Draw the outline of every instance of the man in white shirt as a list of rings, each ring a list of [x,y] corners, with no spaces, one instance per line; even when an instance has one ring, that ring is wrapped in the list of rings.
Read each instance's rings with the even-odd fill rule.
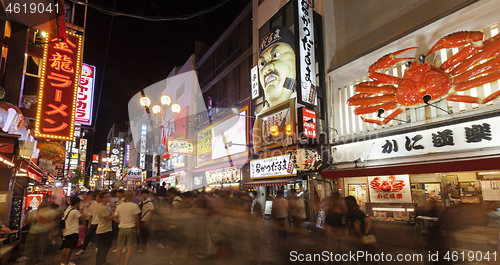
[[[128,250],[125,259],[125,265],[128,265],[135,246],[137,242],[137,237],[140,233],[140,217],[141,211],[138,205],[132,201],[134,197],[134,192],[131,190],[127,190],[124,195],[125,199],[125,202],[117,206],[115,213],[114,221],[119,224],[119,230],[118,235],[116,256],[117,264],[120,265],[121,259],[122,249],[124,249],[126,244]]]
[[[278,190],[277,193],[276,198],[273,202],[272,209],[272,216],[273,216],[276,228],[277,229],[278,239],[285,240],[286,238],[286,228],[285,223],[286,219],[288,216],[288,210],[289,208],[288,203],[283,197],[283,190]]]
[[[90,242],[96,231],[98,224],[97,216],[96,215],[96,211],[98,207],[101,202],[100,194],[98,192],[95,196],[96,201],[92,200],[87,204],[90,204],[89,208],[88,213],[89,222],[87,227],[87,231],[82,248],[79,252],[76,253],[76,256],[82,255],[86,250]],[[88,193],[87,198],[90,196],[93,197],[93,193]]]
[[[154,205],[153,204],[149,198],[149,191],[144,189],[141,193],[142,200],[139,204],[141,211],[140,234],[140,248],[137,253],[141,253],[145,251],[149,234],[150,220],[155,211]]]
[[[113,215],[108,207],[108,203],[111,197],[109,191],[104,191],[99,194],[101,198],[101,203],[99,203],[95,212],[97,219],[98,223],[96,232],[98,239],[97,244],[96,265],[102,265],[106,264],[106,258],[112,244],[113,235],[112,230],[112,225]]]
[[[84,220],[86,216],[81,214],[79,210],[80,198],[75,196],[70,198],[70,206],[65,212],[62,218],[65,227],[63,233],[64,239],[64,243],[61,258],[61,265],[75,265],[75,263],[69,261],[72,253],[72,250],[77,247],[78,242],[79,228],[79,221],[80,219]]]

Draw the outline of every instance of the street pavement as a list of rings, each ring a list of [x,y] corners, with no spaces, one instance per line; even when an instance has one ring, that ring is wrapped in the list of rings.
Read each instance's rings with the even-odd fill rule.
[[[313,223],[307,224],[308,234],[308,239],[290,234],[284,242],[277,242],[276,232],[272,229],[272,222],[266,219],[266,236],[260,244],[260,259],[257,252],[246,242],[232,242],[221,247],[216,258],[208,259],[199,259],[192,253],[186,252],[182,254],[183,258],[178,264],[201,264],[205,265],[246,264],[250,265],[255,264],[269,265],[278,264],[332,264],[332,262],[326,262],[319,260],[308,262],[293,261],[294,259],[290,253],[296,251],[294,255],[303,254],[303,258],[312,257],[312,254],[321,254],[325,251],[333,251],[328,244],[324,231],[315,228]],[[145,253],[134,253],[131,260],[130,265],[150,265],[171,264],[172,247],[167,243],[165,248],[158,248],[155,240],[151,240]],[[408,255],[422,254],[425,259],[421,261],[397,262],[381,261],[377,263],[382,265],[389,264],[444,264],[440,262],[431,262],[427,260],[428,250],[423,248],[414,249],[378,244],[374,244],[374,253],[381,253],[390,254],[394,257],[398,254]],[[475,252],[480,251],[483,256],[489,251],[491,254],[496,250],[494,245],[461,242],[451,245],[451,251],[466,252],[471,250]],[[95,243],[92,243],[83,255],[76,257],[75,254],[79,249],[74,250],[71,260],[78,265],[88,265],[95,264]],[[49,252],[40,264],[60,264],[61,257],[57,249],[59,243],[49,248]],[[492,260],[472,261],[459,261],[445,264],[461,264],[473,265],[500,264],[497,253],[497,261]],[[353,249],[353,245],[343,244],[340,251],[344,254],[348,253],[349,249]],[[110,251],[107,261],[116,265],[115,254]],[[25,262],[15,263],[17,257],[15,251],[13,256],[7,264],[24,264]],[[24,251],[24,244],[20,244],[20,256]],[[335,264],[357,264],[349,262],[335,262]],[[116,238],[111,249],[116,249]],[[126,255],[122,254],[122,264]]]

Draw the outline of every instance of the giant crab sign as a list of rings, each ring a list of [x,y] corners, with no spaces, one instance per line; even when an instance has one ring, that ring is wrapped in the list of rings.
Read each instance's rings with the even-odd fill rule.
[[[445,99],[451,101],[468,103],[485,104],[499,97],[500,90],[488,95],[484,98],[456,94],[456,92],[465,91],[500,79],[500,34],[483,41],[483,33],[478,31],[461,31],[445,36],[436,43],[427,54],[419,57],[418,61],[414,58],[395,58],[409,50],[416,49],[417,47],[408,48],[385,55],[369,67],[369,76],[373,81],[359,83],[354,87],[357,94],[348,99],[348,105],[353,106],[358,106],[353,112],[358,115],[394,110],[386,118],[378,119],[368,119],[362,116],[360,117],[364,122],[373,123],[380,125],[385,124],[399,115],[407,108],[414,108]],[[464,48],[437,67],[426,62],[425,57],[443,48],[457,48],[464,46]],[[405,60],[408,60],[403,78],[388,75],[377,71],[385,69]]]

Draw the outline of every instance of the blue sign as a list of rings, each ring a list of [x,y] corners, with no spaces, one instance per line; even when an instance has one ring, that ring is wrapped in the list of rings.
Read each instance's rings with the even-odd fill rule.
[[[166,150],[166,147],[163,145],[160,144],[156,146],[154,150],[156,151],[154,152],[158,155],[162,155],[165,154]]]

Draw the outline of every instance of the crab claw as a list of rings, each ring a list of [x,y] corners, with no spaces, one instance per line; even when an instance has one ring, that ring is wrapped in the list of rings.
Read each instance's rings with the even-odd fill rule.
[[[405,49],[391,53],[390,53],[382,57],[369,67],[369,72],[374,72],[374,71],[387,68],[401,61],[408,60],[412,60],[415,58],[394,58],[397,56],[409,50],[415,49],[418,47],[412,47],[410,48]]]
[[[462,46],[469,43],[474,42],[481,41],[483,38],[483,33],[479,31],[459,31],[461,32],[456,32],[448,35],[442,38],[437,42],[434,45],[428,53],[427,56],[433,53],[438,50],[445,48],[454,48]]]

